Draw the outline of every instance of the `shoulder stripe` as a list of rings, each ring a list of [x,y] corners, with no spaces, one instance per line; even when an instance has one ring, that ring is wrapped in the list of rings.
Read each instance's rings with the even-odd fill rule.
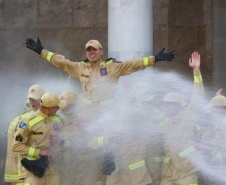
[[[85,65],[89,65],[83,61],[81,63]]]
[[[52,120],[60,122],[61,120],[59,116],[50,116],[49,118]]]
[[[32,111],[30,111],[21,115],[21,118],[25,118],[29,116],[34,113],[33,109]]]
[[[32,126],[39,122],[43,120],[44,118],[40,116],[36,117],[33,119],[29,121],[29,126]]]

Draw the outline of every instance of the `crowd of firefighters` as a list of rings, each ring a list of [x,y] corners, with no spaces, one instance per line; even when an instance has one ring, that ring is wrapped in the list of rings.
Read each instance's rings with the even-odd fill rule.
[[[9,126],[8,133],[7,156],[5,164],[5,172],[4,181],[10,184],[53,185],[103,185],[172,185],[223,184],[222,178],[224,170],[225,146],[223,142],[225,135],[224,126],[225,128],[226,97],[218,93],[207,106],[200,100],[204,99],[204,91],[200,69],[200,55],[195,51],[189,60],[189,66],[193,69],[194,81],[192,99],[190,103],[185,102],[185,98],[179,92],[167,92],[162,97],[143,89],[136,89],[133,96],[123,97],[129,99],[125,106],[116,99],[109,101],[100,101],[94,98],[95,92],[91,96],[87,90],[87,84],[92,82],[91,75],[95,79],[95,73],[82,73],[79,77],[83,87],[84,96],[81,102],[77,95],[71,90],[65,90],[59,97],[52,93],[45,93],[42,87],[36,84],[30,87],[27,98],[29,102],[28,110],[12,120]],[[105,79],[107,74],[111,72],[110,64],[115,62],[110,60],[100,64],[100,76],[105,76],[102,82],[99,76],[98,83],[94,82],[99,87],[99,92],[102,91],[107,93],[97,94],[98,98],[107,96],[112,89],[108,86],[100,87],[104,83],[115,84],[114,80]],[[70,72],[69,62],[57,54],[44,51],[41,56],[69,73],[79,73],[75,67]],[[131,73],[125,70],[134,71],[133,65],[138,71],[138,64],[148,66],[148,60],[158,61],[156,54],[154,59],[146,58],[139,61],[129,61],[125,66],[118,70],[120,64],[116,63],[114,69],[121,76]],[[86,47],[87,51],[95,53],[89,56],[94,57],[96,50],[103,48],[90,41]],[[89,64],[85,62],[77,69],[85,71],[89,72]],[[212,176],[211,170],[219,174],[220,179]],[[69,65],[64,67],[59,60],[63,60]],[[128,107],[125,110],[119,107]],[[87,97],[92,97],[91,102]],[[48,157],[43,160],[43,156]],[[88,51],[90,47],[92,51]]]

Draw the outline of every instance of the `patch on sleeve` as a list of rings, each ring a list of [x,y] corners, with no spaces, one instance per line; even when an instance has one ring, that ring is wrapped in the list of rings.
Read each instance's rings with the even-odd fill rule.
[[[59,128],[58,125],[54,123],[53,125],[53,129],[56,131],[60,129]]]
[[[18,134],[15,139],[17,141],[18,141],[22,142],[23,138],[24,137],[20,134]]]
[[[19,128],[25,129],[26,128],[26,124],[22,122],[21,122],[19,126]]]

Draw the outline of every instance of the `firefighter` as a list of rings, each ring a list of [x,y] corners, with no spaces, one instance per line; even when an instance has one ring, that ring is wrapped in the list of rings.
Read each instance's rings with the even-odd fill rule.
[[[32,85],[29,89],[27,97],[30,109],[23,113],[19,116],[13,119],[9,126],[8,131],[7,153],[7,154],[5,166],[5,171],[4,180],[6,183],[7,181],[9,185],[15,185],[15,184],[23,182],[22,180],[18,180],[20,179],[20,174],[18,168],[18,156],[12,149],[12,144],[15,132],[16,127],[20,119],[23,119],[29,116],[39,109],[40,105],[40,98],[44,93],[44,91],[42,87],[38,85]]]
[[[146,67],[154,65],[156,62],[165,60],[170,61],[174,59],[174,52],[164,53],[164,48],[154,56],[150,56],[145,58],[142,58],[121,63],[116,61],[113,59],[106,61],[101,60],[104,52],[102,46],[99,41],[95,40],[91,40],[85,45],[86,53],[88,60],[80,62],[72,62],[63,56],[56,53],[53,53],[43,48],[42,44],[38,38],[37,42],[30,38],[26,40],[26,47],[34,51],[39,54],[41,54],[43,59],[45,59],[57,67],[62,69],[69,73],[70,75],[80,79],[83,91],[83,97],[82,101],[89,105],[104,105],[109,104],[114,101],[114,96],[116,85],[120,76],[128,75],[132,73],[146,68]]]
[[[162,126],[164,123],[166,118],[164,116],[161,112],[160,109],[161,100],[159,96],[153,95],[151,95],[148,91],[142,90],[138,90],[135,94],[136,99],[141,110],[143,112],[142,121],[145,125],[141,127],[143,135],[146,139],[146,151],[147,167],[153,182],[152,181],[151,185],[158,185],[160,184],[161,174],[161,168],[163,156],[164,155],[163,150],[163,145]]]
[[[73,169],[72,166],[74,167],[78,164],[76,164],[74,159],[72,160],[71,161],[72,158],[71,153],[69,149],[70,143],[69,145],[70,140],[67,139],[68,134],[69,135],[73,135],[70,133],[73,132],[75,133],[77,129],[76,125],[73,124],[75,121],[77,113],[76,114],[75,108],[77,97],[77,96],[73,91],[69,90],[64,90],[59,97],[60,101],[65,101],[65,105],[60,107],[59,115],[63,118],[65,126],[60,132],[64,142],[62,150],[63,155],[63,159],[61,167],[61,172],[62,176],[63,184],[67,185],[68,184],[72,184],[73,181],[70,179],[75,179],[70,176],[69,174],[71,169]]]
[[[51,130],[49,134],[50,144],[53,155],[52,154],[51,165],[51,169],[53,169],[54,170],[50,170],[49,174],[50,174],[53,176],[60,176],[60,170],[62,162],[63,156],[62,152],[63,146],[63,139],[61,134],[61,130],[65,127],[64,123],[62,119],[59,115],[50,115],[49,118],[51,121]],[[59,108],[62,107],[66,106],[66,102],[61,100],[61,104],[60,104]]]
[[[25,118],[20,120],[20,122],[17,127],[17,130],[14,136],[13,143],[12,142],[13,151],[20,154],[19,160],[25,158],[31,161],[38,161],[41,156],[48,156],[49,161],[49,166],[46,170],[44,176],[40,178],[34,175],[35,173],[27,170],[23,167],[21,163],[19,163],[20,175],[20,179],[24,180],[25,184],[38,185],[43,185],[47,184],[50,185],[52,184],[57,185],[61,185],[61,179],[60,174],[56,172],[60,169],[56,169],[51,160],[52,156],[52,151],[50,147],[50,139],[49,134],[51,131],[52,124],[52,119],[50,119],[50,116],[54,116],[58,110],[62,102],[60,100],[55,94],[51,93],[46,93],[41,97],[40,102],[41,100],[41,105],[39,109],[31,115]],[[36,170],[35,168],[31,170]]]
[[[224,179],[222,175],[220,174],[225,174],[226,154],[225,156],[226,149],[226,145],[225,147],[224,141],[226,137],[225,133],[226,123],[225,114],[226,116],[226,97],[222,95],[219,94],[212,98],[208,107],[209,110],[205,116],[206,117],[208,118],[208,127],[207,131],[203,134],[201,142],[201,150],[206,160],[207,165],[210,170],[209,174],[207,174],[204,170],[202,176],[202,182],[206,184],[208,183],[213,185],[217,185],[224,184]]]
[[[78,105],[77,102],[78,97],[77,96],[73,91],[69,90],[64,90],[59,97],[61,101],[62,100],[65,101],[65,105],[62,107],[60,107],[59,115],[63,118],[65,126],[67,126],[75,121],[78,116],[77,117],[76,111],[77,113],[76,109]]]
[[[164,107],[165,114],[168,119],[167,123],[164,130],[164,157],[162,166],[161,185],[174,185],[178,184],[185,185],[183,184],[193,185],[198,184],[198,178],[197,173],[198,169],[194,162],[199,160],[197,151],[194,145],[194,131],[196,127],[193,117],[194,113],[198,113],[198,109],[195,102],[198,99],[203,96],[203,92],[202,77],[199,69],[200,65],[200,56],[197,52],[193,52],[191,57],[189,60],[189,66],[193,68],[194,76],[194,80],[193,97],[191,105],[186,107],[186,103],[182,95],[176,92],[171,92],[166,94],[163,99]]]
[[[90,132],[87,131],[87,128],[91,122],[88,121],[81,113],[82,111],[77,108],[77,95],[73,91],[67,90],[62,93],[59,97],[61,101],[65,101],[66,103],[65,105],[60,107],[60,113],[65,121],[66,126],[60,132],[62,136],[64,141],[63,146],[63,157],[64,157],[61,171],[63,179],[63,184],[68,185],[72,184],[77,185],[95,184],[104,185],[104,179],[102,173],[102,165],[100,160],[101,156],[98,151],[93,150],[88,148],[88,138],[92,136],[92,131]],[[86,114],[90,114],[87,112],[86,110]]]

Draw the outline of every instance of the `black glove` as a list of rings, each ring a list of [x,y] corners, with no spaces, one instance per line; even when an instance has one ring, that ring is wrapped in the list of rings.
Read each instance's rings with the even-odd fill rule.
[[[116,59],[114,58],[110,58],[106,59],[106,61],[110,61],[111,60],[116,61]]]
[[[82,61],[86,63],[90,61],[88,59],[84,59],[86,60],[84,60]]]
[[[122,63],[122,61],[116,61],[116,59],[114,58],[109,58],[105,60],[108,61],[112,60],[114,62],[118,63]]]
[[[168,61],[173,61],[171,60],[175,58],[174,55],[175,55],[173,51],[169,52],[163,53],[165,49],[164,47],[161,51],[159,51],[155,56],[154,54],[155,58],[155,62],[160,61],[165,61],[163,60]]]
[[[103,170],[103,175],[110,175],[115,169],[114,155],[113,154],[111,151],[105,151],[104,155]]]
[[[32,172],[35,176],[40,178],[43,177],[44,174],[46,169],[49,165],[48,156],[39,156],[41,157],[37,160],[29,160],[26,158],[22,158],[21,161],[22,164],[27,170]]]
[[[37,42],[30,38],[28,39],[26,39],[26,47],[34,51],[40,55],[40,54],[43,48],[44,50],[44,47],[43,47],[41,42],[39,38],[38,37]]]

